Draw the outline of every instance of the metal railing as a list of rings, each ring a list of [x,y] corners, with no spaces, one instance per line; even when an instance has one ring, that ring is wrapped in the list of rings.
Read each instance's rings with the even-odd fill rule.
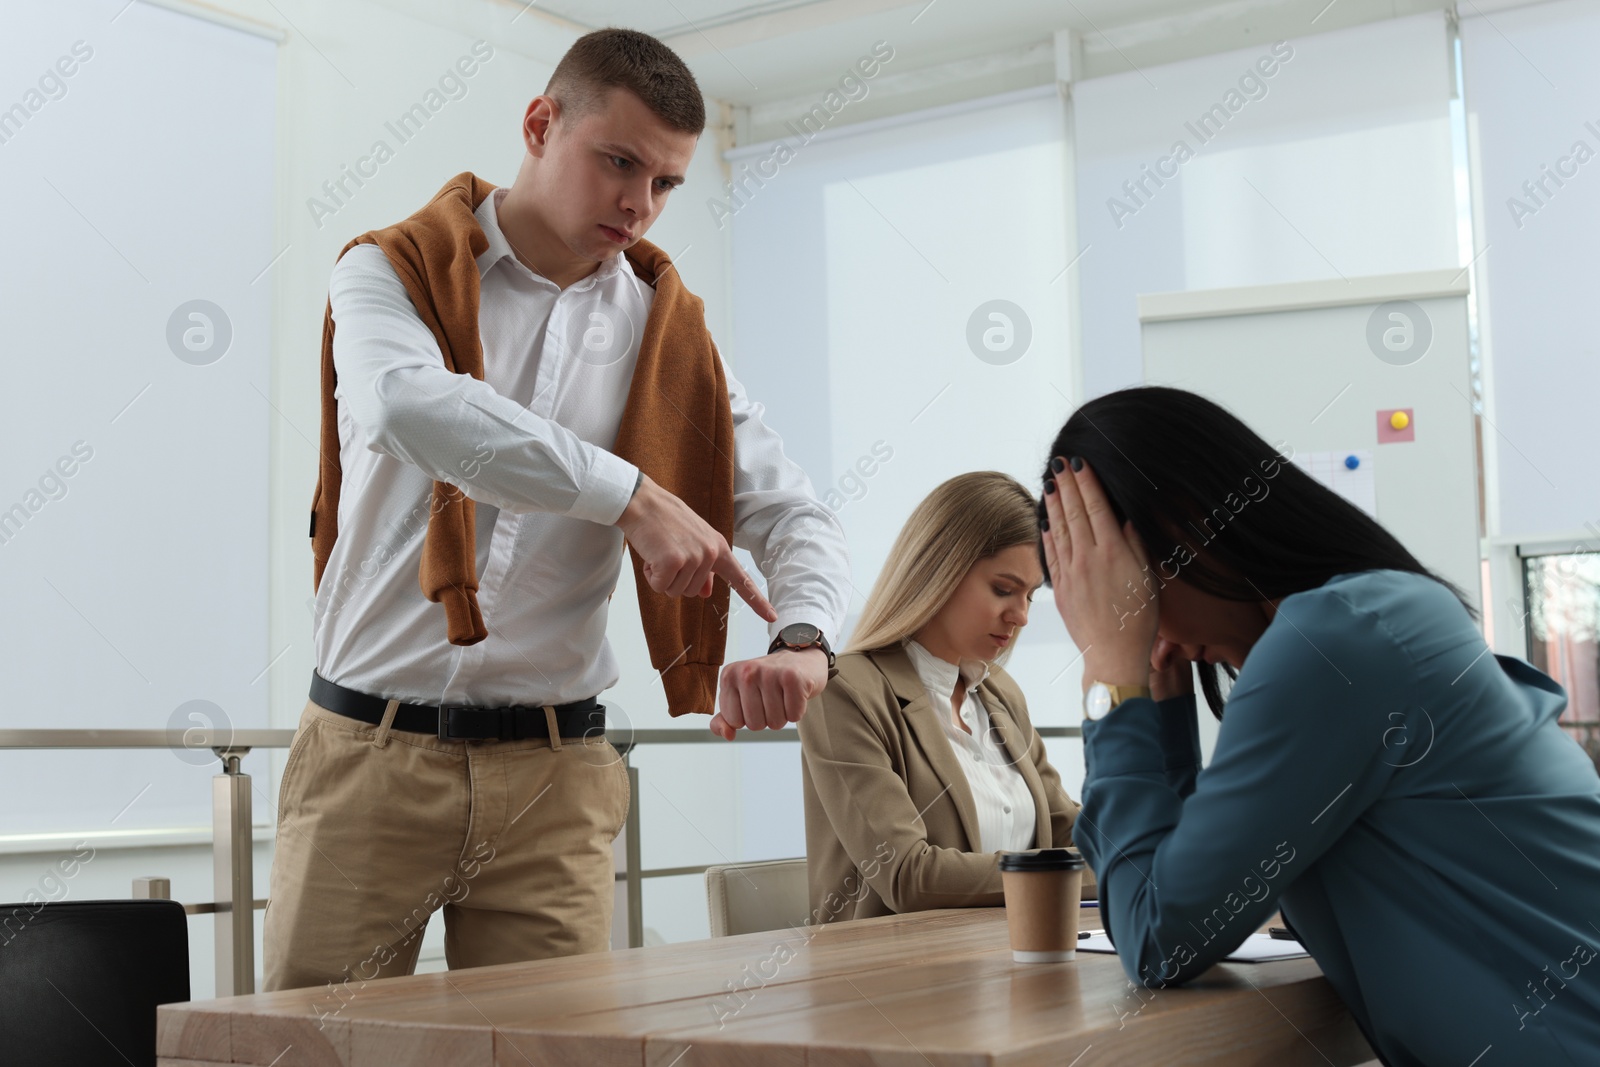
[[[184,904],[188,915],[214,915],[216,995],[220,997],[255,992],[254,910],[266,907],[267,900],[254,898],[252,778],[240,770],[241,758],[253,749],[289,748],[296,731],[288,729],[242,729],[212,730],[193,728],[182,731],[121,729],[0,729],[0,749],[27,750],[144,749],[173,748],[189,750],[211,748],[223,766],[212,782],[213,884],[216,901]],[[627,769],[631,798],[625,824],[624,868],[616,878],[625,883],[628,945],[643,946],[643,879],[704,873],[707,865],[642,869],[639,770],[630,762],[633,749],[641,745],[705,744],[722,741],[708,732],[689,729],[628,730],[626,738],[611,738]],[[170,897],[170,880],[158,877],[135,878],[131,891],[134,898]],[[799,735],[794,729],[741,733],[738,743],[795,743]],[[1079,727],[1039,727],[1042,737],[1079,737]]]
[[[250,776],[240,771],[241,758],[254,748],[288,748],[296,731],[289,729],[222,729],[193,728],[180,731],[155,730],[41,729],[0,730],[0,749],[111,749],[128,750],[168,748],[178,750],[212,749],[222,762],[222,771],[212,779],[212,837],[214,902],[184,905],[187,913],[214,915],[216,996],[254,992],[255,979],[253,911],[267,902],[253,899],[253,808]],[[132,890],[135,897],[164,896],[171,894],[167,878],[136,879]]]

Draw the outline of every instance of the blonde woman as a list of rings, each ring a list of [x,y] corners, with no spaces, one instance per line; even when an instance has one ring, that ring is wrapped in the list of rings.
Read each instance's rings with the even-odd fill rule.
[[[966,473],[941,484],[916,508],[898,536],[833,677],[800,721],[810,900],[814,924],[934,908],[1003,905],[998,851],[1070,846],[1078,806],[1066,793],[1030,720],[1022,692],[1001,667],[1027,620],[1032,596],[1042,583],[1037,502],[1019,483],[1002,473]]]

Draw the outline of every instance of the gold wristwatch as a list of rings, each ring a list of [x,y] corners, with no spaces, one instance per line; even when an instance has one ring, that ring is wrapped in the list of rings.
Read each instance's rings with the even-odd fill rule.
[[[1147,686],[1110,685],[1096,681],[1087,690],[1084,700],[1084,713],[1086,718],[1092,721],[1098,721],[1123,701],[1137,697],[1151,697],[1153,691]]]

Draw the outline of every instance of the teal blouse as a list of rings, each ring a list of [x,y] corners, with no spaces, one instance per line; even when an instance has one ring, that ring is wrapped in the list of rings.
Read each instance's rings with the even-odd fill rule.
[[[1215,964],[1279,909],[1339,993],[1377,1051],[1391,1067],[1600,1066],[1600,779],[1589,756],[1556,724],[1567,698],[1559,685],[1521,660],[1490,654],[1477,627],[1449,590],[1425,576],[1382,570],[1343,575],[1282,600],[1277,614],[1250,653],[1229,696],[1211,764],[1200,769],[1195,698],[1128,700],[1083,729],[1087,774],[1074,839],[1098,876],[1103,917],[1128,977],[1154,989],[1184,982]]]

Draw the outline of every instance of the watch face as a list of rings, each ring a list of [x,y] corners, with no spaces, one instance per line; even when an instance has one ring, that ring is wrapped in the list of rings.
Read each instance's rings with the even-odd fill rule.
[[[792,647],[805,648],[815,644],[820,635],[820,630],[814,625],[802,623],[796,623],[784,627],[778,634],[779,639],[785,644]]]
[[[1085,698],[1085,714],[1092,720],[1099,720],[1111,709],[1112,703],[1110,689],[1103,683],[1095,683],[1089,690]]]

